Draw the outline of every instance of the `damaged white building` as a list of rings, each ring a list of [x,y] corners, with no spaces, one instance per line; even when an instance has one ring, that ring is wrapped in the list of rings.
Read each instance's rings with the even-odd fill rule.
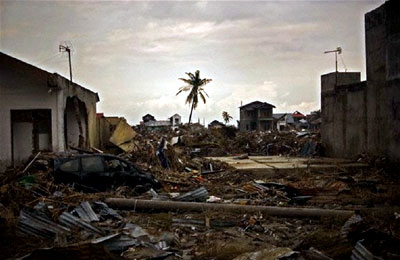
[[[96,123],[96,104],[99,100],[99,95],[55,73],[50,73],[10,56],[0,52],[0,116],[1,120],[0,129],[0,172],[8,166],[15,166],[25,162],[31,155],[40,151],[55,152],[62,152],[68,150],[72,147],[87,148],[96,145],[97,138]]]

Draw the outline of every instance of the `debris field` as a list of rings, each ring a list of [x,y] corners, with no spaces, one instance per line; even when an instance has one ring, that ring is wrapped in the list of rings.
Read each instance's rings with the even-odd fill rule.
[[[194,124],[184,126],[179,129],[149,132],[143,129],[135,129],[128,139],[118,143],[118,154],[110,155],[97,149],[66,154],[41,153],[20,169],[9,169],[3,176],[0,188],[1,259],[238,259],[399,259],[400,219],[400,182],[396,176],[398,169],[387,164],[384,158],[372,158],[362,154],[357,162],[323,158],[323,150],[319,143],[319,134],[307,132],[257,132],[242,133],[228,126],[210,130]],[[102,160],[105,166],[101,168],[94,160]],[[104,178],[93,186],[89,180],[98,180]],[[73,159],[80,165],[74,169]],[[60,182],[58,175],[65,174]]]

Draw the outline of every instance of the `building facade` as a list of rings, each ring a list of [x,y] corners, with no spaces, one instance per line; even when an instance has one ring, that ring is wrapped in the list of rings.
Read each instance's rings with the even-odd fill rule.
[[[256,101],[240,107],[240,118],[239,127],[240,131],[264,131],[273,130],[273,109],[275,106],[271,104],[264,102]]]
[[[0,127],[0,170],[4,170],[8,166],[15,166],[24,162],[32,155],[40,151],[59,152],[65,151],[72,147],[87,148],[91,146],[96,146],[97,135],[96,126],[96,103],[100,100],[97,94],[55,73],[51,73],[0,52],[0,116],[2,120]]]

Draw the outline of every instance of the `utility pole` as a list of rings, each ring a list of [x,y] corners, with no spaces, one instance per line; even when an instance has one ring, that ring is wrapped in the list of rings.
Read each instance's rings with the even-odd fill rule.
[[[342,48],[341,47],[337,47],[335,50],[327,51],[324,52],[324,54],[331,53],[335,53],[335,68],[336,84],[335,84],[337,87],[337,77],[338,69],[337,54],[341,54],[342,50]]]
[[[71,50],[70,46],[66,45],[59,45],[59,52],[66,52],[68,53],[69,63],[70,79],[71,84],[72,82],[72,73],[71,56]]]

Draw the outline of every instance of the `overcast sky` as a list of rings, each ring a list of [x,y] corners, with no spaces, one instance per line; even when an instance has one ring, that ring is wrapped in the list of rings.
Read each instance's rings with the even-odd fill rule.
[[[176,113],[182,115],[184,123],[188,120],[189,106],[185,104],[186,93],[174,96],[183,83],[178,78],[199,69],[203,78],[212,78],[212,82],[205,87],[209,97],[206,104],[200,104],[194,114],[194,120],[205,118],[206,124],[215,119],[222,120],[221,111],[228,111],[235,119],[239,119],[239,105],[257,100],[271,103],[276,106],[275,112],[292,112],[296,110],[305,113],[318,109],[320,105],[320,75],[334,70],[334,54],[322,54],[339,46],[343,48],[343,59],[349,71],[360,71],[365,79],[364,14],[382,4],[384,0],[364,1],[215,1],[210,2],[164,1],[97,2],[85,1],[1,1],[0,10],[0,51],[44,69],[69,77],[67,54],[58,53],[58,45],[67,40],[73,45],[72,62],[74,82],[99,93],[100,99],[96,110],[110,116],[125,116],[131,124],[138,124],[142,116],[148,113],[152,114],[158,119],[165,119]],[[340,58],[339,69],[344,70]]]

